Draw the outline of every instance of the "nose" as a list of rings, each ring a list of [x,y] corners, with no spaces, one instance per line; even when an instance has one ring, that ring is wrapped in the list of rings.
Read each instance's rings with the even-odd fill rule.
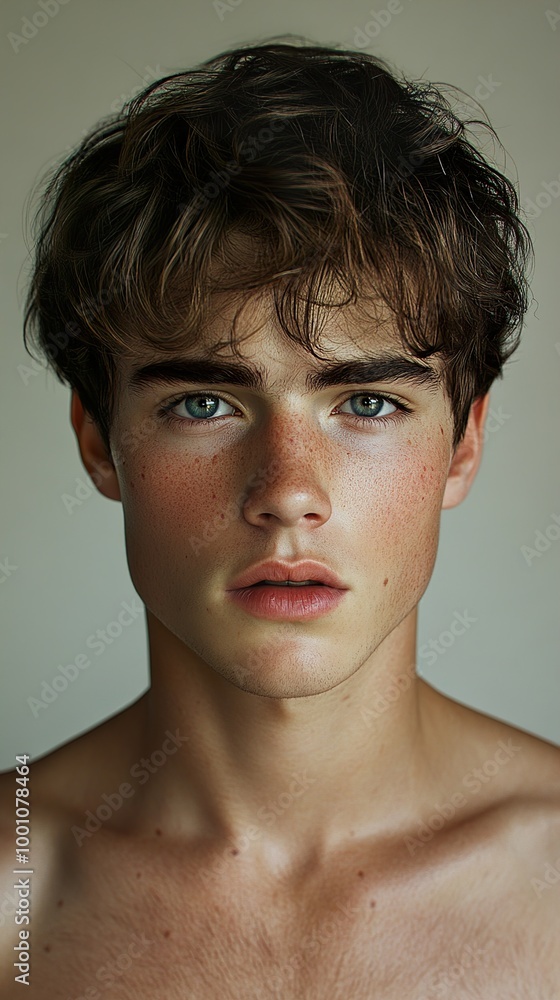
[[[324,443],[313,439],[313,435],[302,427],[294,433],[293,419],[288,430],[285,422],[276,421],[269,435],[261,437],[262,454],[266,455],[258,474],[253,473],[245,494],[242,510],[247,522],[258,527],[293,527],[316,528],[327,522],[333,512],[324,472],[324,462],[317,461],[323,452]]]
[[[291,482],[283,482],[281,486],[267,487],[260,493],[253,489],[243,508],[244,516],[248,523],[262,527],[277,526],[282,525],[288,527],[318,527],[329,519],[331,511],[329,500],[321,490],[321,495],[316,491],[301,483],[301,476]]]

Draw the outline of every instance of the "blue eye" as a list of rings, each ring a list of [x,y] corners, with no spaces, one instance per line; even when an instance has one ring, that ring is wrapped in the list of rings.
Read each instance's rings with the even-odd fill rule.
[[[236,411],[236,407],[220,396],[214,393],[196,392],[179,395],[158,409],[158,417],[168,424],[176,424],[192,428],[196,424],[206,426],[224,417],[232,416]],[[410,408],[392,397],[368,391],[351,394],[335,411],[351,418],[356,425],[372,428],[377,425],[390,423],[411,412]],[[188,415],[182,416],[172,412],[183,403]],[[340,407],[348,405],[361,412],[343,411]],[[231,413],[219,413],[220,404],[230,409]],[[393,408],[388,413],[380,414],[387,405]]]
[[[205,393],[184,394],[162,407],[160,413],[164,420],[173,421],[177,418],[180,422],[197,423],[208,421],[220,416],[228,416],[232,414],[216,414],[216,410],[221,402],[235,412],[235,407],[219,396]],[[183,401],[188,414],[186,418],[175,415],[171,412]]]
[[[363,417],[373,417],[377,418],[384,405],[387,403],[394,408],[387,414],[382,414],[386,417],[397,410],[397,405],[386,397],[372,393],[362,393],[351,396],[342,406],[349,402],[352,406],[365,411],[364,413],[353,413],[354,416]]]

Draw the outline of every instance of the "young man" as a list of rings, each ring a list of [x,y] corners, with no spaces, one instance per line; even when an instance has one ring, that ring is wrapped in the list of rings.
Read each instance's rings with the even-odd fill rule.
[[[115,122],[104,123],[61,168],[47,191],[26,318],[58,376],[72,387],[71,419],[84,465],[102,495],[122,503],[130,577],[146,608],[152,687],[136,704],[31,766],[32,848],[31,996],[50,1000],[88,998],[398,998],[473,997],[548,1000],[560,996],[560,751],[551,744],[445,697],[416,675],[417,606],[434,570],[441,514],[466,497],[479,467],[490,386],[513,350],[526,303],[525,267],[530,247],[512,184],[475,151],[458,120],[434,88],[398,81],[381,61],[365,54],[276,42],[227,52],[197,69],[153,84]],[[18,927],[8,919],[4,925],[5,997],[20,996],[12,964]],[[13,886],[13,825],[7,825],[4,886]],[[14,794],[14,772],[2,777],[7,813]]]

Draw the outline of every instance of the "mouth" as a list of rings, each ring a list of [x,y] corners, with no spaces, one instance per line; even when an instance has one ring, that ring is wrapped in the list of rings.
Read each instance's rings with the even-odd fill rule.
[[[269,587],[276,588],[319,588],[345,591],[348,587],[329,566],[318,561],[309,559],[296,562],[268,559],[257,564],[244,571],[232,581],[226,589],[230,591]]]
[[[318,586],[326,586],[322,581],[312,580],[308,580],[299,582],[293,581],[282,581],[262,580],[250,585],[250,589],[258,587],[268,586],[277,587],[295,587]]]
[[[228,598],[246,613],[261,619],[292,621],[309,621],[334,611],[343,599],[347,591],[346,588],[332,586],[327,582],[309,579],[299,581],[262,579],[228,591]]]

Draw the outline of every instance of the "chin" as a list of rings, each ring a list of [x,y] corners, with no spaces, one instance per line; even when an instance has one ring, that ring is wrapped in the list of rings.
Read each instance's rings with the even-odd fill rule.
[[[318,657],[301,651],[289,653],[284,649],[275,652],[266,657],[261,653],[258,663],[255,654],[248,654],[246,661],[240,658],[239,662],[224,664],[222,668],[213,667],[228,681],[241,690],[263,697],[282,699],[307,697],[330,691],[354,672],[349,666],[345,672],[338,663],[337,669],[332,665],[325,662],[324,656]]]

